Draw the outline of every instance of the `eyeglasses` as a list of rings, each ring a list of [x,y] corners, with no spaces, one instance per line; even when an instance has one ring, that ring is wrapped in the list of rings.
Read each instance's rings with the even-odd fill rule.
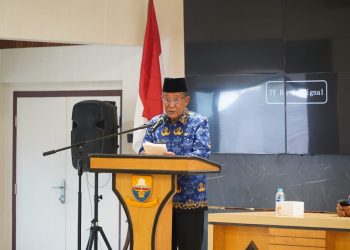
[[[162,97],[162,99],[163,103],[167,105],[171,104],[172,101],[175,105],[177,105],[181,103],[181,101],[187,96],[183,96],[183,97],[172,99],[164,97]]]

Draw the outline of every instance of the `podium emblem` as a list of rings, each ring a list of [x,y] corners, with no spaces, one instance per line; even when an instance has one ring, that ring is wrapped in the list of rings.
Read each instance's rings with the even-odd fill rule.
[[[135,175],[133,176],[132,177],[132,192],[134,196],[135,199],[140,202],[145,202],[150,198],[152,191],[152,184],[153,180],[152,176],[145,176]]]

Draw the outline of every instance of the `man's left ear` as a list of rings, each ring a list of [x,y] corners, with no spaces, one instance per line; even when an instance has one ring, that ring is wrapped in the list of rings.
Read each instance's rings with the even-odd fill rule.
[[[186,105],[188,105],[190,101],[190,96],[186,96]]]

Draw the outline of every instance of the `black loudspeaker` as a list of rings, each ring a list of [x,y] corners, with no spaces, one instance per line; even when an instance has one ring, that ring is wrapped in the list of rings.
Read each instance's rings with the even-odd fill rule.
[[[72,145],[117,133],[118,129],[117,114],[117,109],[114,102],[101,101],[95,100],[86,100],[75,104],[72,113],[72,120],[71,143]],[[78,159],[80,159],[79,151],[82,151],[82,171],[88,170],[88,155],[92,153],[106,153],[104,154],[116,153],[118,148],[118,137],[113,137],[107,139],[99,140],[86,144],[82,149],[82,150],[74,146],[71,151],[72,155],[72,161],[74,168],[78,168]]]

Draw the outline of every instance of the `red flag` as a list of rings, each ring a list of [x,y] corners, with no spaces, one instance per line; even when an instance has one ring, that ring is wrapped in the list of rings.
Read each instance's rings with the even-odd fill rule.
[[[160,70],[159,57],[161,53],[161,47],[159,34],[155,11],[154,7],[153,0],[149,0],[148,15],[147,23],[144,42],[143,51],[142,61],[141,66],[139,88],[139,94],[144,108],[142,116],[149,120],[156,115],[161,114],[163,110],[162,106],[161,93],[161,75]]]
[[[145,34],[142,58],[140,73],[139,90],[139,97],[141,101],[137,104],[135,113],[134,122],[135,127],[142,125],[156,115],[163,113],[163,109],[161,97],[162,89],[159,57],[161,53],[161,46],[159,33],[155,10],[154,7],[153,0],[149,0],[148,12],[148,16]],[[134,135],[134,150],[137,151],[141,144],[144,133],[136,133]],[[138,104],[143,105],[140,108]]]

